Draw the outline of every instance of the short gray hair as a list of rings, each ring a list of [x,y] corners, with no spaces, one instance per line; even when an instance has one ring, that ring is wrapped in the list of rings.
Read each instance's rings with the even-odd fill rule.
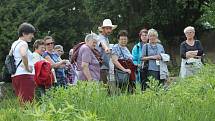
[[[152,28],[153,29],[149,29],[148,32],[148,36],[151,35],[155,35],[158,39],[158,32],[156,30]]]
[[[85,40],[85,42],[87,42],[91,40],[95,40],[98,41],[98,35],[92,32],[91,33],[86,35]]]
[[[63,50],[63,46],[61,45],[56,45],[55,44],[54,49],[59,49]]]
[[[194,27],[190,26],[189,26],[184,29],[184,33],[187,33],[185,32],[190,31],[195,32],[195,31]]]

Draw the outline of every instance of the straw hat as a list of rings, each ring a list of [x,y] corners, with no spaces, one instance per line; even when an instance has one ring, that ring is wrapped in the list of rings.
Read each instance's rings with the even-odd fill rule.
[[[111,20],[109,19],[105,19],[103,22],[102,26],[98,27],[99,31],[102,31],[102,28],[105,27],[112,27],[113,30],[117,28],[117,25],[113,25]]]

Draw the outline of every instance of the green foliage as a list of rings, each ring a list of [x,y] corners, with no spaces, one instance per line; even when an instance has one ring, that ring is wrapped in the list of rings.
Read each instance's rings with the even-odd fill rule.
[[[213,28],[214,28],[215,24],[215,15],[214,17],[215,11],[215,1],[213,0],[208,0],[209,2],[204,6],[203,10],[205,10],[205,13],[202,15],[201,22],[207,23],[206,24],[206,27]],[[209,24],[208,26],[207,24],[208,22]]]
[[[118,24],[120,29],[128,29],[132,37],[133,38],[137,37],[137,34],[140,29],[144,27],[157,29],[163,34],[165,39],[170,39],[176,36],[182,35],[185,27],[189,25],[193,25],[193,26],[197,25],[196,21],[199,19],[204,12],[201,8],[202,8],[207,0],[165,0],[167,1],[159,0],[143,0],[145,1],[139,0],[134,1],[124,0],[126,1],[118,0],[85,0],[85,4],[88,14],[92,17],[90,18],[96,25],[97,27],[98,23],[96,22],[100,22],[105,18],[111,18],[114,22]]]
[[[12,42],[18,39],[17,34],[17,29],[20,24],[24,22],[28,22],[32,24],[36,27],[37,31],[35,38],[37,39],[42,38],[47,35],[52,35],[55,39],[57,44],[62,44],[67,52],[73,46],[75,42],[83,40],[85,32],[90,32],[90,27],[88,17],[85,12],[85,9],[81,0],[72,0],[74,1],[68,0],[61,1],[55,0],[21,0],[23,1],[17,0],[9,0],[7,1],[1,1],[0,4],[1,4],[0,11],[1,12],[0,17],[0,45],[1,49],[0,54],[1,61],[0,62],[4,61],[4,58],[9,51]]]
[[[78,83],[78,85],[65,88],[54,88],[47,92],[46,96],[42,97],[40,102],[31,104],[21,108],[17,105],[11,105],[4,100],[0,102],[0,106],[5,105],[5,107],[0,109],[0,119],[6,121],[29,120],[33,121],[42,120],[48,121],[71,120],[71,121],[76,120],[89,120],[89,121],[93,120],[122,121],[120,120],[131,121],[131,120],[140,121],[144,120],[151,121],[206,121],[213,120],[215,117],[214,105],[215,101],[215,74],[215,65],[205,65],[204,69],[200,70],[199,74],[183,79],[178,79],[174,82],[166,89],[156,86],[158,81],[151,79],[150,88],[142,94],[137,92],[137,93],[132,95],[128,94],[116,95],[111,96],[107,95],[107,89],[103,86],[97,83]],[[10,99],[14,100],[15,103],[15,99]]]
[[[158,30],[160,39],[170,46],[174,45],[176,37],[183,35],[183,30],[185,26],[192,25],[198,28],[197,30],[202,27],[201,22],[197,22],[201,16],[205,17],[204,22],[207,21],[212,24],[214,21],[214,2],[211,0],[144,0],[137,0],[133,1],[127,0],[68,0],[61,1],[55,0],[6,0],[1,0],[0,5],[0,49],[1,47],[0,56],[0,65],[4,60],[4,58],[9,51],[12,42],[17,39],[17,29],[20,24],[24,22],[32,23],[37,29],[36,39],[42,38],[47,35],[52,35],[55,39],[57,44],[63,45],[66,52],[75,45],[73,44],[83,40],[85,33],[90,32],[90,30],[97,31],[98,26],[101,25],[103,19],[109,18],[119,27],[114,31],[110,40],[115,40],[117,34],[119,29],[128,29],[130,37],[129,42],[133,42],[138,40],[138,34],[139,30],[145,27],[148,28],[154,28]],[[111,41],[112,43],[116,41]]]

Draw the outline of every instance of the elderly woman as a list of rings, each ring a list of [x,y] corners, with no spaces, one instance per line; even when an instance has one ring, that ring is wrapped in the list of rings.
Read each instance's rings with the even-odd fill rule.
[[[59,56],[54,50],[54,40],[51,36],[47,36],[44,38],[46,50],[43,54],[43,56],[46,60],[50,62],[55,71],[55,73],[57,81],[57,86],[64,86],[68,83],[67,82],[66,76],[64,70],[65,72],[65,66],[67,62],[68,64],[68,61],[66,60],[62,60]]]
[[[45,52],[45,43],[43,39],[39,39],[35,41],[33,45],[34,52],[33,53],[33,60],[34,64],[39,61],[44,60],[45,60],[42,56],[43,52]]]
[[[61,45],[55,45],[54,48],[54,50],[58,55],[60,58],[64,53],[63,46]]]
[[[77,80],[77,75],[75,71],[75,67],[73,63],[72,65],[70,62],[71,59],[69,59],[67,65],[66,63],[65,70],[66,78],[69,84],[75,84]],[[55,45],[54,47],[54,51],[57,53],[60,58],[62,58],[60,57],[64,54],[64,50],[62,45]],[[69,58],[71,58],[72,55],[71,54]]]
[[[34,64],[40,61],[45,60],[42,56],[42,55],[45,50],[45,43],[43,39],[38,39],[34,42],[33,47],[34,50],[33,55],[33,62]],[[45,86],[43,85],[37,85],[36,90],[36,94],[38,95],[35,95],[40,97],[45,94]]]
[[[85,38],[85,44],[81,45],[80,49],[79,50],[77,60],[77,64],[78,80],[82,80],[93,81],[91,80],[99,81],[100,79],[100,64],[98,59],[94,52],[96,45],[97,45],[98,37],[95,33],[90,33],[92,34],[88,34]]]
[[[112,49],[112,62],[113,62],[115,67],[115,72],[118,72],[116,70],[117,69],[118,69],[131,75],[129,76],[128,80],[128,82],[129,83],[121,85],[118,81],[120,80],[118,79],[116,79],[117,87],[119,87],[123,92],[126,88],[128,84],[128,92],[133,93],[135,90],[135,73],[136,69],[133,63],[133,57],[130,52],[126,46],[128,41],[128,34],[126,30],[121,30],[118,35],[118,44],[114,45]],[[118,78],[117,76],[114,77]],[[123,80],[126,81],[127,81],[127,80]]]
[[[154,29],[150,29],[148,32],[149,43],[145,44],[143,47],[143,62],[144,60],[143,66],[147,66],[148,70],[147,75],[147,77],[151,76],[155,78],[157,81],[158,79],[160,84],[164,84],[164,79],[163,81],[160,77],[160,62],[162,58],[161,55],[161,53],[165,53],[164,49],[162,45],[158,43],[158,32]],[[142,83],[143,91],[147,88],[147,84],[146,81],[148,80],[146,80]]]
[[[189,26],[184,29],[184,33],[186,37],[186,39],[185,41],[181,43],[180,48],[180,55],[182,59],[181,64],[180,77],[182,77],[183,78],[194,74],[199,70],[202,65],[201,58],[203,54],[203,49],[200,41],[194,39],[195,34],[195,30],[194,27],[190,26]]]

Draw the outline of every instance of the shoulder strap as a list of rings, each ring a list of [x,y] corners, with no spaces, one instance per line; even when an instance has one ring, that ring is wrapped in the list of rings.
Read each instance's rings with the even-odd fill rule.
[[[98,50],[96,49],[92,49],[90,48],[93,53],[100,64],[104,63],[103,62],[103,61]]]
[[[137,61],[138,65],[140,62],[139,55],[140,57],[140,51],[139,53],[140,49],[140,46],[138,46],[139,42],[136,46],[137,48],[137,58],[138,56]],[[140,43],[140,45],[141,45],[141,44]]]
[[[16,50],[15,49],[20,42],[21,44],[21,41],[19,41],[15,46],[13,50],[11,47],[11,54],[14,54],[12,53]],[[23,59],[21,59],[16,67],[17,69],[20,64],[21,64],[22,60]],[[10,53],[9,54],[10,56]]]
[[[56,61],[54,59],[49,52],[47,52],[47,53],[54,62]]]
[[[21,59],[18,64],[16,68],[19,68],[17,67],[21,64],[22,60],[23,59]]]
[[[125,58],[124,54],[123,54],[120,46],[118,46],[123,57],[124,58]]]
[[[146,43],[146,56],[148,56],[148,43]],[[146,63],[145,64],[148,66],[149,60],[148,60],[144,62]]]
[[[123,54],[120,46],[118,46],[123,57],[125,60],[125,58],[124,54]],[[127,63],[127,61],[125,61],[126,66],[129,67]]]
[[[20,41],[15,45],[14,50],[11,46],[11,49],[9,53],[9,55],[12,55],[15,50],[15,49],[17,46],[21,41]]]
[[[137,52],[138,54],[137,54],[139,58],[139,51],[140,48],[137,43],[136,48],[137,46]]]
[[[148,56],[148,43],[146,43],[146,56]]]
[[[85,42],[81,42],[79,43],[73,47],[73,53],[71,59],[71,63],[75,63],[77,60],[78,55],[79,51],[79,50],[81,47],[81,46],[85,44]]]

